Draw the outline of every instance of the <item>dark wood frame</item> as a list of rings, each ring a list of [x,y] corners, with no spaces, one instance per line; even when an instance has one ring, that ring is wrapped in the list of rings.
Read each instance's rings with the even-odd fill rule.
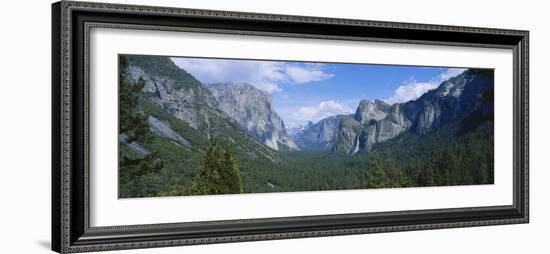
[[[65,253],[228,242],[247,241],[354,234],[521,223],[527,223],[529,219],[528,210],[529,193],[528,176],[528,36],[528,31],[356,20],[187,9],[63,1],[52,4],[52,250]],[[514,57],[514,109],[513,113],[514,149],[514,181],[513,206],[470,207],[464,208],[311,216],[188,223],[141,225],[106,227],[89,227],[88,159],[88,32],[91,27],[106,27],[130,29],[185,31],[289,37],[371,41],[434,45],[456,45],[461,46],[512,49]]]

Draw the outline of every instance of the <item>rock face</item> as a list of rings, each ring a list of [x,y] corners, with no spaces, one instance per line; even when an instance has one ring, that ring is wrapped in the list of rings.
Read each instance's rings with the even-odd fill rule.
[[[273,161],[280,161],[281,157],[278,153],[252,138],[241,127],[239,123],[221,109],[220,104],[210,89],[184,70],[177,67],[169,57],[131,55],[127,56],[128,62],[127,78],[132,84],[141,78],[144,82],[141,98],[145,101],[143,105],[151,105],[153,113],[157,108],[164,113],[157,113],[161,116],[165,114],[180,120],[182,124],[177,131],[164,119],[147,114],[149,124],[154,135],[168,139],[176,144],[191,150],[201,150],[200,144],[208,143],[208,138],[212,137],[234,144],[234,151],[245,151],[246,156],[253,158],[263,157]],[[132,146],[134,151],[140,148]]]
[[[355,115],[343,118],[335,133],[332,151],[350,154],[354,154],[361,150],[369,150],[375,144],[395,137],[407,131],[419,134],[425,134],[446,124],[463,118],[475,111],[485,93],[492,93],[494,83],[492,73],[481,70],[469,70],[444,82],[437,88],[426,93],[416,100],[392,105],[391,106],[380,101],[375,102],[361,101]],[[485,111],[492,111],[488,107],[485,103]]]
[[[209,90],[193,77],[189,74],[183,71],[173,64],[169,58],[138,56],[131,56],[129,61],[128,80],[135,81],[141,77],[145,82],[144,92],[150,95],[148,99],[159,105],[166,111],[198,130],[208,132],[211,127],[212,118],[217,117],[223,117],[217,109],[218,104],[216,100]]]
[[[387,113],[390,108],[390,105],[384,102],[376,99],[374,103],[368,100],[362,100],[359,105],[356,111],[354,118],[359,122],[363,124],[368,122],[372,120],[376,120],[377,121],[382,119],[386,117]]]
[[[311,122],[302,129],[294,134],[293,137],[296,143],[300,149],[307,150],[330,150],[335,132],[340,124],[341,119],[348,116],[340,115],[336,115],[338,116],[333,116],[323,119],[313,125]]]
[[[143,156],[146,155],[150,154],[150,151],[145,148],[140,144],[135,141],[128,143],[128,136],[125,134],[119,134],[119,140],[124,143],[127,147],[136,153]]]
[[[298,147],[287,133],[284,123],[272,107],[272,101],[271,97],[248,83],[241,83],[239,84],[213,84],[208,87],[219,103],[218,107],[236,121],[250,136],[269,147],[275,150],[279,150],[281,144],[292,150],[298,150]]]
[[[351,116],[346,116],[342,118],[338,126],[335,128],[333,140],[331,148],[333,152],[338,152],[342,151],[346,153],[352,153],[358,138],[362,133],[362,127],[361,123],[355,120],[353,116],[349,115]]]
[[[167,138],[178,144],[186,147],[191,148],[191,145],[189,141],[182,137],[172,129],[168,123],[161,121],[156,118],[152,116],[148,116],[148,122],[151,128],[151,131],[156,134]]]

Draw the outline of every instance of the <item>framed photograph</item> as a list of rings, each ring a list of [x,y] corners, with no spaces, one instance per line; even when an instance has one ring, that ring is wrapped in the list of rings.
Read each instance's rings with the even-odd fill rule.
[[[63,1],[52,5],[52,104],[52,250],[64,253],[355,234],[523,223],[529,220],[528,149],[528,31],[265,14]]]

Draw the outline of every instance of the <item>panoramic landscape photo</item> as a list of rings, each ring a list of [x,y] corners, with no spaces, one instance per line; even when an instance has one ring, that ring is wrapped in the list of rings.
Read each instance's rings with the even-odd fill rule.
[[[494,70],[488,69],[343,63],[328,63],[135,55],[119,55],[118,86],[119,111],[118,150],[118,197],[122,198],[336,190],[494,184]]]

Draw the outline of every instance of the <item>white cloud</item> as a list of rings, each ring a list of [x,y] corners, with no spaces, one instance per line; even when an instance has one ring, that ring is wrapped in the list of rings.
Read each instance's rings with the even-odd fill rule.
[[[320,105],[312,106],[306,106],[298,108],[294,114],[294,118],[306,121],[311,121],[315,122],[324,118],[339,114],[348,114],[354,112],[351,108],[346,105],[332,100],[323,101],[318,104]]]
[[[440,83],[449,79],[453,77],[455,77],[463,73],[467,69],[457,68],[448,68],[446,72],[439,75],[436,80]]]
[[[246,82],[268,93],[281,92],[280,82],[285,82],[299,84],[323,80],[333,77],[333,74],[327,73],[322,69],[322,65],[316,65],[283,62],[265,61],[241,61],[235,60],[213,59],[187,58],[172,58],[175,64],[188,72],[204,83],[235,83]]]
[[[269,94],[276,92],[282,92],[282,90],[278,85],[277,83],[271,82],[255,82],[253,83],[255,87]],[[251,83],[253,82],[248,82]]]
[[[439,86],[432,82],[418,82],[415,80],[411,80],[406,82],[395,90],[393,95],[384,101],[390,104],[399,103],[405,102],[419,98],[424,93]]]
[[[446,72],[441,74],[429,81],[425,82],[419,82],[412,78],[405,82],[395,90],[393,95],[386,99],[384,101],[390,104],[408,102],[406,101],[414,100],[418,98],[425,93],[430,90],[437,88],[442,82],[459,75],[463,73],[467,69],[451,68],[446,71]]]
[[[308,65],[308,67],[306,68],[299,66],[286,66],[285,72],[294,83],[302,84],[305,83],[324,80],[330,78],[334,76],[334,74],[326,73],[319,68],[318,66],[312,67],[312,65]]]

